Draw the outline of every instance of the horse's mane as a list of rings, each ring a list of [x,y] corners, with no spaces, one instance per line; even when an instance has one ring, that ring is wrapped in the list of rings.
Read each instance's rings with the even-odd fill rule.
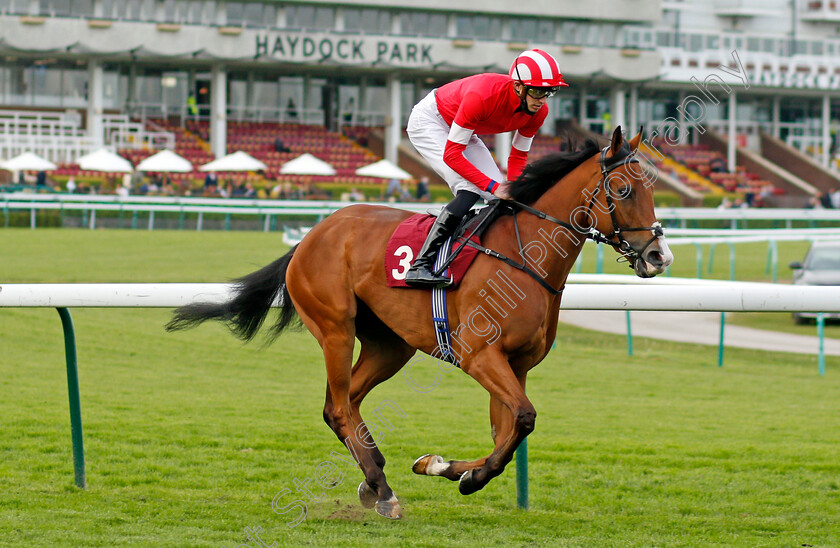
[[[551,187],[586,160],[601,150],[601,146],[597,142],[588,138],[580,150],[553,153],[542,158],[527,166],[521,175],[511,186],[510,193],[513,200],[529,205],[533,203]]]

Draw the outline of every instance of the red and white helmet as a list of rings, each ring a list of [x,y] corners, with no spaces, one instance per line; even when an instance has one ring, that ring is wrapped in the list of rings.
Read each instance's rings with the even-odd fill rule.
[[[564,81],[556,60],[553,56],[540,49],[534,49],[521,52],[514,61],[510,70],[510,78],[515,81],[520,81],[525,85],[531,87],[568,87],[568,84]]]

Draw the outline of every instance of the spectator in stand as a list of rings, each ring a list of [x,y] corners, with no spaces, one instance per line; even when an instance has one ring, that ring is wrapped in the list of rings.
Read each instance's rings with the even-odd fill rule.
[[[358,190],[357,188],[353,187],[350,191],[348,197],[350,201],[358,202],[362,202],[366,200],[365,195]]]
[[[392,178],[388,180],[387,186],[384,194],[384,198],[388,199],[393,196],[401,196],[401,185],[399,179]]]
[[[834,188],[832,192],[830,193],[829,198],[830,203],[832,208],[836,209],[840,209],[840,188]]]
[[[45,171],[39,171],[36,176],[36,186],[41,187],[47,186],[46,185],[46,175]]]
[[[717,208],[718,209],[727,209],[732,208],[732,202],[728,197],[724,196],[721,202]]]
[[[409,202],[414,201],[408,185],[407,181],[404,181],[401,185],[400,197],[400,201]]]
[[[830,194],[823,192],[819,192],[818,196],[820,203],[824,209],[830,209],[833,207],[831,201]]]
[[[807,205],[804,207],[807,209],[824,209],[820,199],[822,193],[820,193],[815,196],[811,196],[808,201]]]
[[[175,196],[175,189],[170,178],[166,177],[163,182],[162,186],[160,190],[161,194],[167,196]]]
[[[709,165],[710,171],[713,173],[727,173],[726,163],[724,159],[719,156],[715,156],[710,160]]]
[[[68,180],[66,186],[67,192],[72,194],[76,192],[77,186],[75,180],[73,176],[71,176]]]
[[[208,172],[205,177],[204,184],[204,189],[211,189],[215,190],[218,185],[218,175],[214,172]]]
[[[297,120],[298,116],[298,112],[294,101],[292,97],[289,97],[286,108],[286,112],[287,116],[290,120]]]
[[[283,140],[278,136],[274,141],[274,151],[280,153],[284,153],[291,152],[291,149],[284,144]]]
[[[415,196],[417,201],[429,201],[430,199],[429,180],[427,176],[422,176],[418,182]]]
[[[343,119],[345,124],[351,124],[355,113],[355,99],[351,96],[346,104],[344,108]]]

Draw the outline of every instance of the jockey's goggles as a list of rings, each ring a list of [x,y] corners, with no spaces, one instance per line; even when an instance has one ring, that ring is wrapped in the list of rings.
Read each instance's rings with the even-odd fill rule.
[[[526,93],[531,97],[535,99],[542,99],[548,97],[552,97],[560,90],[559,86],[557,87],[526,87]]]

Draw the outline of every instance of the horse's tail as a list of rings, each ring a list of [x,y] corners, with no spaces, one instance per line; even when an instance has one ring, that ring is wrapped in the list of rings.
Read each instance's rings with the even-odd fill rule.
[[[234,293],[231,299],[221,304],[209,303],[192,303],[176,309],[174,316],[166,325],[166,331],[173,331],[194,327],[208,320],[218,320],[225,323],[230,330],[239,338],[246,341],[253,339],[278,297],[280,306],[279,317],[268,336],[269,342],[277,337],[296,320],[299,324],[299,318],[290,298],[285,282],[286,273],[291,259],[297,247],[295,245],[287,254],[261,269],[234,281]]]

